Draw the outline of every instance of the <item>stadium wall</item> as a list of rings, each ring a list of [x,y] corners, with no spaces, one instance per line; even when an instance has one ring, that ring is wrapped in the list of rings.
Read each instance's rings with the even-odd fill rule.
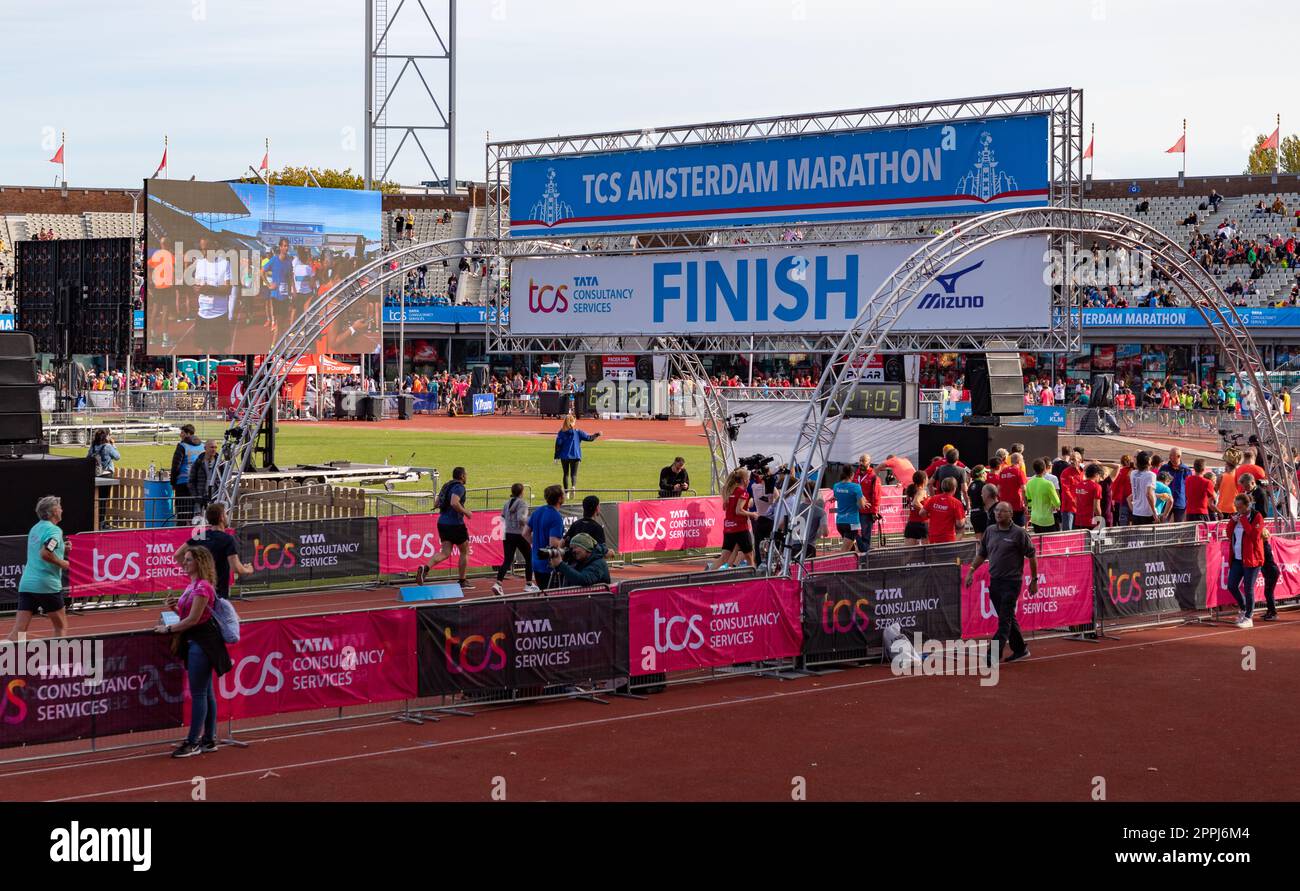
[[[1275,183],[1273,175],[1259,175],[1214,176],[1185,178],[1181,186],[1177,177],[1144,179],[1085,180],[1084,200],[1097,199],[1169,197],[1207,196],[1213,188],[1225,198],[1261,193],[1266,194],[1292,192],[1300,192],[1300,174],[1278,174]],[[1130,190],[1135,183],[1141,190],[1135,194]]]

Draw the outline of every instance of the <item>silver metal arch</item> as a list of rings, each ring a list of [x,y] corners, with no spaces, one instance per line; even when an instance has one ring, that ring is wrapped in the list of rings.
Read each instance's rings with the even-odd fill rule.
[[[811,521],[814,492],[805,484],[828,460],[849,397],[856,382],[853,371],[858,359],[874,357],[898,320],[935,276],[979,249],[1002,239],[1035,234],[1069,235],[1151,252],[1154,266],[1171,279],[1210,326],[1230,362],[1235,376],[1250,387],[1257,406],[1264,406],[1263,365],[1252,338],[1218,284],[1181,245],[1147,224],[1113,213],[1062,208],[1041,208],[994,213],[968,221],[931,240],[898,266],[862,308],[853,326],[841,337],[832,359],[828,362],[791,451],[791,466],[796,472],[786,479],[774,519],[778,528],[789,512],[788,525],[793,531],[787,540],[800,540]],[[1278,510],[1291,517],[1296,514],[1296,481],[1286,462],[1291,456],[1282,418],[1264,410],[1251,413],[1268,475],[1285,487],[1286,496]],[[803,569],[804,551],[794,554],[788,546],[776,554],[770,549],[767,563],[772,574],[789,574],[793,562]]]
[[[387,254],[360,268],[329,291],[317,298],[273,347],[246,387],[238,409],[239,420],[227,433],[217,469],[217,500],[233,512],[237,504],[243,468],[250,462],[257,438],[273,400],[277,398],[284,380],[302,356],[310,352],[323,331],[358,302],[387,283],[392,279],[402,277],[422,265],[446,260],[450,262],[471,256],[473,239],[452,239],[410,246]]]
[[[402,278],[422,265],[442,261],[452,262],[473,255],[475,247],[485,247],[484,239],[465,238],[423,243],[392,252],[360,268],[325,294],[318,297],[274,346],[245,389],[238,410],[239,420],[227,433],[217,469],[217,497],[213,499],[225,505],[232,515],[237,507],[242,470],[250,462],[259,431],[286,378],[302,356],[310,352],[323,331],[364,297],[396,278]],[[726,406],[710,386],[700,358],[678,339],[665,339],[661,345],[668,352],[674,372],[692,380],[710,453],[714,490],[721,491],[722,481],[735,465],[734,449],[726,431]],[[499,309],[499,301],[491,304]]]

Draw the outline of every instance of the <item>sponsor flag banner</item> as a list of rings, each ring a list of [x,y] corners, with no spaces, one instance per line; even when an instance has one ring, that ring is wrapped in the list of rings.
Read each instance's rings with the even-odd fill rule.
[[[16,608],[18,584],[26,563],[27,541],[26,536],[0,536],[0,611],[8,611]]]
[[[606,335],[634,332],[647,335],[689,334],[703,330],[718,334],[843,333],[867,307],[879,284],[920,247],[922,242],[875,242],[850,246],[805,246],[797,244],[709,250],[693,253],[515,259],[512,264],[511,333],[556,335],[576,333]],[[1047,237],[1028,235],[990,244],[935,276],[894,326],[895,332],[931,332],[937,328],[975,331],[1042,330],[1051,325],[1051,290],[1046,273]]]
[[[437,513],[382,517],[378,518],[379,552],[379,573],[386,575],[410,573],[425,564],[441,550],[441,541],[438,531]],[[503,521],[499,513],[478,510],[466,523],[471,547],[469,562],[471,567],[497,567],[504,558],[503,544],[504,540]],[[458,558],[454,550],[453,555],[434,569],[452,569],[458,565]]]
[[[169,638],[149,632],[93,639],[68,639],[58,642],[61,651],[50,651],[47,641],[30,642],[0,649],[0,748],[164,729],[181,726],[185,670],[181,662],[171,654]],[[102,678],[98,684],[88,683],[95,673],[90,667],[98,657],[85,653],[85,645],[102,645]],[[19,659],[19,646],[26,650],[20,657],[27,670],[19,674],[8,660]],[[38,648],[46,653],[44,664],[37,667],[32,661]]]
[[[511,688],[510,656],[507,650],[513,619],[511,604],[504,602],[489,601],[469,603],[462,606],[439,606],[418,608],[418,693],[421,697],[467,692],[505,691]]]
[[[681,229],[985,212],[1048,204],[1048,116],[1030,115],[676,146],[648,147],[582,155],[522,159],[511,162],[511,236],[565,236],[582,233]]]
[[[873,531],[873,535],[882,528],[886,534],[897,534],[904,531],[907,512],[904,506],[904,486],[881,486],[880,503],[880,519]]]
[[[618,505],[618,541],[620,553],[632,553],[721,547],[723,514],[721,499],[700,497],[654,501],[625,502]]]
[[[1093,619],[1094,596],[1093,583],[1093,561],[1088,553],[1067,555],[1042,555],[1038,556],[1039,590],[1036,596],[1029,593],[1030,576],[1026,567],[1016,611],[1018,621],[1022,631],[1035,631],[1090,624]],[[989,597],[988,563],[977,569],[972,585],[962,588],[962,638],[969,639],[992,637],[997,629],[998,619]]]
[[[379,539],[377,519],[361,517],[307,521],[251,523],[241,528],[241,556],[255,571],[245,579],[251,583],[271,584],[288,581],[304,581],[323,578],[341,578],[377,576],[379,572]]]
[[[324,708],[336,708],[413,698],[416,690],[415,615],[409,608],[251,622],[244,625],[239,643],[228,645],[234,669],[218,679],[219,717],[240,719]]]
[[[472,602],[457,606],[428,607],[418,610],[419,632],[419,696],[543,687],[627,676],[627,599],[610,593],[497,602]]]
[[[1155,613],[1169,613],[1205,608],[1205,589],[1206,547],[1200,543],[1157,547],[1136,547],[1105,551],[1094,555],[1094,587],[1098,614],[1105,618],[1118,618]]]
[[[638,590],[629,595],[629,658],[632,675],[689,670],[799,655],[802,640],[799,617],[799,584],[789,579],[752,579],[744,581],[696,586]]]
[[[848,657],[862,657],[867,651],[883,648],[883,629],[896,623],[903,634],[909,637],[918,632],[930,640],[955,640],[961,637],[961,602],[959,565],[949,564],[864,570],[812,576],[803,584],[803,614],[804,654],[821,657],[838,654]]]
[[[1228,579],[1231,557],[1231,542],[1226,540],[1212,540],[1206,544],[1206,608],[1235,606],[1236,602],[1228,588]],[[1277,601],[1300,598],[1300,539],[1273,537],[1268,541],[1280,573],[1274,594]],[[1263,572],[1257,574],[1254,591],[1254,603],[1265,604]]]
[[[191,527],[168,528],[75,534],[69,537],[72,547],[68,557],[71,564],[69,578],[71,597],[149,594],[172,590],[183,590],[189,583],[188,577],[174,559],[175,551],[192,536],[194,531]]]

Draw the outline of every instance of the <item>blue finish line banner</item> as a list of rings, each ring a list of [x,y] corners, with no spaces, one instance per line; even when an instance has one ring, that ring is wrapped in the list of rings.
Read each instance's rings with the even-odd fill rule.
[[[1031,418],[1035,426],[1065,427],[1067,422],[1067,408],[1063,406],[1034,406],[1025,406],[1025,417]],[[961,424],[964,419],[972,414],[972,404],[968,402],[958,402],[954,403],[946,403],[943,408],[943,422],[949,424]]]
[[[475,306],[408,306],[405,311],[405,320],[407,324],[439,324],[443,325],[466,324],[483,324],[496,322],[496,307]],[[385,325],[398,325],[402,320],[402,309],[398,306],[384,306],[383,319]],[[505,321],[509,320],[508,309],[505,314]]]
[[[981,212],[1047,205],[1049,134],[1046,114],[897,128],[514,161],[511,165],[511,235],[516,236],[701,228]]]

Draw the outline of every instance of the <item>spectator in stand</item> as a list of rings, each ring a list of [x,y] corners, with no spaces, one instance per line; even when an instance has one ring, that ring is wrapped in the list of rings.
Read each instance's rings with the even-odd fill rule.
[[[658,494],[660,498],[672,498],[681,497],[690,487],[689,475],[685,466],[685,459],[679,456],[674,459],[673,463],[663,468],[660,473]]]

